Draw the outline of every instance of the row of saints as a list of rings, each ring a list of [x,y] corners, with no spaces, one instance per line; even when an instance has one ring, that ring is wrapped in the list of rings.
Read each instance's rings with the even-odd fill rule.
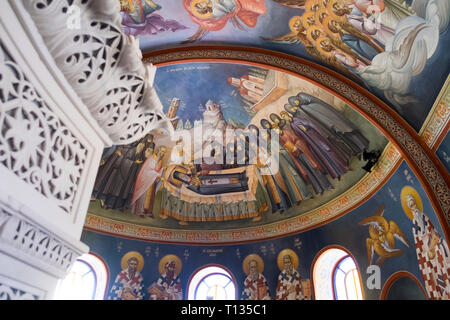
[[[183,300],[183,290],[180,278],[182,267],[181,259],[175,255],[171,254],[164,256],[159,263],[159,269],[160,277],[145,290],[144,285],[144,278],[142,274],[142,270],[144,265],[144,259],[142,255],[135,251],[131,251],[123,256],[121,264],[123,270],[117,275],[109,293],[108,299],[113,300],[143,300],[147,292],[149,300]],[[270,292],[268,281],[263,274],[264,268],[264,263],[262,258],[256,254],[250,254],[243,261],[243,270],[247,276],[244,281],[241,296],[242,300],[310,300],[310,284],[308,279],[302,279],[298,271],[298,256],[292,249],[284,249],[279,253],[277,263],[280,270],[277,279],[277,286],[274,295]],[[213,295],[207,299],[218,299]]]

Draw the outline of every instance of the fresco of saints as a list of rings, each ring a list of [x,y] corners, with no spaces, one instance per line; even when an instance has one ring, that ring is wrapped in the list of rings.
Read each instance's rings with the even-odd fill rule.
[[[320,194],[332,188],[331,184],[328,180],[324,173],[325,171],[314,155],[309,149],[305,141],[301,139],[293,132],[288,128],[286,120],[278,121],[278,118],[273,120],[280,122],[271,124],[267,119],[261,119],[261,126],[265,129],[273,129],[278,133],[281,146],[285,149],[295,165],[296,169],[300,172],[304,180],[311,184],[316,194]]]
[[[144,265],[144,260],[141,254],[135,251],[131,251],[124,255],[121,262],[122,271],[117,275],[110,291],[110,295],[108,296],[108,300],[142,300],[143,296],[143,278],[140,272],[141,272]]]
[[[329,139],[334,135],[292,103],[290,98],[290,105],[285,105],[285,110],[290,113],[292,118],[289,122],[291,130],[300,138],[306,141],[311,151],[316,157],[333,179],[335,178],[339,178],[344,174],[349,171],[348,162],[345,153],[340,150],[337,145],[332,145]]]
[[[395,26],[400,20],[398,16],[394,19],[394,24],[389,24],[393,27],[386,26],[384,20],[382,17],[387,15],[396,16],[393,14],[388,14],[389,9],[386,10],[386,6],[384,0],[352,0],[353,8],[352,12],[346,16],[349,23],[362,32],[369,35],[380,43],[384,45],[393,38],[395,31]]]
[[[359,155],[369,148],[369,142],[354,125],[333,107],[322,100],[301,91],[297,96],[300,102],[300,107],[304,112],[318,121],[329,130],[335,133],[338,138],[342,139],[345,145],[352,150],[353,154]],[[338,146],[341,144],[335,138],[330,142]]]
[[[287,186],[280,170],[271,170],[269,163],[272,152],[272,146],[269,141],[268,136],[264,136],[266,147],[260,145],[259,149],[255,141],[250,142],[250,147],[257,158],[256,160],[258,168],[267,168],[270,174],[261,175],[262,180],[267,192],[271,205],[273,213],[277,212],[281,213],[292,206]],[[257,137],[259,134],[259,129],[253,125],[249,125],[249,131]],[[278,152],[277,148],[275,152]]]
[[[148,152],[150,153],[141,168],[136,179],[133,195],[131,202],[132,212],[138,215],[153,217],[153,205],[155,200],[156,190],[156,186],[163,172],[163,160],[167,150],[166,146],[160,146],[157,153],[155,155],[150,147]]]
[[[139,35],[152,34],[168,30],[175,32],[175,31],[188,28],[173,20],[165,20],[161,15],[154,13],[162,8],[160,5],[151,0],[120,0],[122,19],[122,23],[125,33],[135,36]]]
[[[278,266],[281,272],[278,277],[276,293],[275,300],[305,300],[300,275],[297,270],[298,264],[298,258],[297,254],[293,251],[289,249],[285,249],[279,253],[278,258]]]
[[[445,239],[439,235],[438,231],[434,227],[430,220],[423,211],[423,206],[419,195],[415,189],[410,186],[405,186],[401,192],[401,198],[402,206],[406,214],[412,220],[412,229],[419,266],[425,285],[425,289],[428,295],[431,300],[450,300],[450,253],[448,245]]]
[[[242,300],[271,300],[269,288],[266,279],[262,273],[264,268],[264,264],[262,259],[259,255],[255,254],[250,254],[244,259],[243,264],[243,268],[247,276],[244,282],[244,289],[242,293]]]
[[[116,146],[113,153],[101,163],[96,179],[93,191],[93,197],[97,199],[101,200],[102,206],[111,209],[115,209],[124,210],[130,206],[135,182],[140,169],[146,159],[145,151],[153,144],[153,136],[149,133],[139,140],[130,144]]]
[[[159,267],[160,276],[157,281],[152,284],[148,289],[149,295],[150,295],[149,300],[182,300],[183,296],[181,282],[179,276],[182,268],[182,264],[180,259],[175,255],[166,255],[160,260]]]
[[[259,16],[266,13],[266,6],[264,0],[183,0],[183,4],[193,22],[199,25],[198,31],[185,42],[193,42],[201,39],[210,31],[217,31],[222,29],[225,27],[229,20],[236,26],[241,29],[243,28],[239,21],[243,22],[247,27],[255,27]]]

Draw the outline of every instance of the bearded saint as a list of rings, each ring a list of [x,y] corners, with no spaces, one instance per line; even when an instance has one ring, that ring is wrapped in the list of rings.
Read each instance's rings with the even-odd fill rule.
[[[148,290],[150,296],[149,300],[182,300],[182,290],[180,278],[175,274],[176,266],[176,261],[170,260],[164,265],[165,273],[161,274],[157,281],[150,286]]]
[[[278,279],[275,300],[304,300],[304,297],[301,283],[301,279],[298,271],[294,270],[293,266],[292,257],[289,255],[283,255],[283,261],[284,269],[279,273]]]
[[[250,260],[248,264],[249,273],[247,277],[244,282],[244,289],[242,295],[242,300],[269,300],[271,299],[268,286],[266,279],[258,270],[258,262],[255,260]]]
[[[439,234],[429,219],[418,207],[416,200],[411,194],[406,195],[406,202],[413,215],[413,232],[416,249],[417,258],[419,262],[419,268],[422,274],[425,284],[425,289],[430,299],[435,300],[446,300],[450,299],[450,253],[448,245],[445,240]]]

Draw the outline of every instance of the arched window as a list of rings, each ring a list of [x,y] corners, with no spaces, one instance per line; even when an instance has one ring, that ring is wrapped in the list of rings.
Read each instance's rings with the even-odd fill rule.
[[[362,296],[360,283],[357,268],[352,258],[348,254],[339,261],[335,269],[333,274],[334,290],[334,295],[336,300],[362,300]]]
[[[195,272],[190,281],[188,287],[188,300],[236,300],[236,284],[234,278],[229,271],[222,267],[218,266],[206,266]]]
[[[58,282],[58,286],[56,292],[55,299],[60,300],[103,300],[104,298],[108,275],[105,265],[99,258],[91,254],[85,254],[78,258],[73,265],[66,277]]]
[[[363,300],[360,277],[358,270],[354,260],[349,253],[341,249],[336,248],[332,248],[324,251],[319,255],[314,264],[313,271],[313,277],[315,297],[316,300]]]

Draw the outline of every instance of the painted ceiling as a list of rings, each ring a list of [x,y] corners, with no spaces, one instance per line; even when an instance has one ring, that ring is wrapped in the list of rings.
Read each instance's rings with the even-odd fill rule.
[[[383,152],[389,142],[384,135],[364,117],[335,95],[302,78],[283,72],[242,63],[216,62],[189,62],[169,64],[158,68],[154,86],[175,131],[171,138],[166,131],[156,130],[133,144],[106,149],[94,189],[90,212],[101,216],[148,226],[181,229],[226,229],[266,224],[294,217],[314,210],[341,196],[363,180],[369,173],[363,169],[368,160],[363,157],[364,151]],[[238,150],[251,150],[251,141],[246,142],[239,132],[249,135],[252,125],[263,131],[266,122],[274,129],[278,119],[282,121],[278,148],[279,168],[269,173],[259,161],[240,161]],[[194,173],[202,179],[202,185],[211,186],[214,190],[208,193],[193,189],[194,182],[183,183],[177,177],[176,170],[191,177]],[[244,173],[245,187],[228,191],[229,181],[221,182],[221,175],[234,174],[231,179],[241,179],[237,173]],[[206,149],[212,142],[218,142],[217,154],[224,155],[213,160],[220,165],[208,167]],[[289,106],[295,106],[295,100],[301,98],[305,106],[310,103],[311,109],[305,108],[289,116]],[[275,152],[275,145],[267,138],[268,147],[260,147],[260,152]],[[226,130],[232,130],[233,137],[226,141]],[[200,143],[205,149],[199,154],[195,149]],[[315,108],[321,108],[322,113],[310,112]],[[234,155],[232,162],[228,161],[230,155]],[[193,164],[195,171],[188,171]],[[391,166],[380,170],[389,171]],[[337,118],[340,124],[333,123]],[[201,136],[195,134],[200,130]]]
[[[419,133],[425,119],[424,115],[428,114],[449,72],[450,57],[447,53],[450,45],[450,33],[447,28],[450,15],[450,8],[447,0],[395,0],[373,1],[347,0],[225,0],[188,0],[142,1],[142,8],[138,5],[140,1],[121,0],[124,32],[138,37],[143,54],[163,49],[201,45],[220,44],[260,48],[284,53],[306,59],[322,65],[340,73],[368,90],[384,101],[403,117]],[[202,13],[203,2],[212,8],[212,12]]]
[[[167,132],[160,130],[152,132],[133,144],[105,149],[89,210],[89,215],[156,229],[187,230],[226,230],[249,228],[314,216],[315,223],[321,223],[337,216],[375,191],[398,165],[401,157],[398,151],[384,134],[352,104],[307,78],[260,63],[214,59],[198,61],[172,61],[158,64],[154,85],[166,115],[172,123],[176,139],[170,139]],[[264,49],[308,60],[335,71],[382,100],[416,131],[420,131],[449,73],[449,32],[447,27],[450,7],[447,0],[382,1],[318,0],[178,0],[152,1],[120,0],[124,33],[138,37],[142,52],[151,56],[172,49],[214,45]],[[204,162],[196,162],[198,155],[187,150],[195,144],[194,130],[200,125],[224,134],[226,129],[241,130],[247,134],[254,125],[262,131],[267,122],[272,130],[277,123],[281,137],[279,156],[282,161],[280,172],[265,174],[260,163],[209,167]],[[370,173],[363,169],[367,161],[362,155],[366,152],[380,152],[378,166]],[[294,112],[287,112],[296,99],[300,99],[301,107]],[[321,107],[322,113],[312,113],[309,104]],[[328,124],[340,120],[341,129]],[[234,140],[235,149],[241,140]]]

